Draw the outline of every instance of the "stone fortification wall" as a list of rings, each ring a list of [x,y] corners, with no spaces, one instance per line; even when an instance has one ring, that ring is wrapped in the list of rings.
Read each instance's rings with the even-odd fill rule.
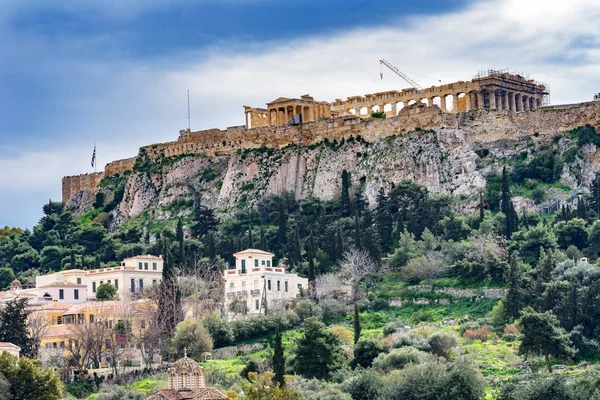
[[[194,132],[182,130],[177,141],[146,146],[139,149],[153,159],[191,154],[203,154],[209,157],[234,153],[239,149],[264,147],[281,148],[300,142],[303,147],[326,140],[330,141],[359,136],[368,141],[374,142],[390,135],[398,135],[418,129],[461,129],[469,142],[483,144],[508,139],[516,139],[524,135],[534,135],[537,141],[588,123],[600,129],[600,102],[592,102],[566,109],[541,109],[525,112],[477,110],[455,114],[446,113],[436,106],[428,106],[422,103],[416,104],[403,108],[397,116],[383,120],[370,120],[364,121],[355,116],[347,116],[310,123],[299,126],[267,126],[248,129],[244,126],[229,127],[225,130],[215,129]],[[103,177],[121,173],[133,169],[136,157],[108,163],[104,173],[84,175],[63,178],[63,201],[66,201],[79,191],[88,189],[92,191]]]
[[[73,176],[63,177],[62,182],[62,201],[65,202],[69,200],[74,194],[87,190],[93,192],[104,176],[104,172],[99,172],[95,173],[85,174]]]
[[[109,176],[119,174],[124,172],[133,170],[134,165],[137,157],[132,157],[125,159],[117,160],[106,164],[104,172],[105,176]]]

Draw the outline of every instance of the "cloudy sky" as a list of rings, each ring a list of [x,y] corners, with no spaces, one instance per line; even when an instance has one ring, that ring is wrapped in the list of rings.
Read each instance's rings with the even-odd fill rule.
[[[321,101],[406,87],[399,77],[386,73],[381,81],[379,59],[383,57],[404,70],[420,74],[412,77],[426,87],[436,82],[421,75],[448,82],[471,79],[480,69],[503,68],[523,72],[550,85],[552,104],[588,101],[600,87],[600,0],[501,0],[479,1],[457,0],[302,0],[0,0],[0,225],[31,227],[41,217],[41,205],[49,199],[60,200],[62,176],[91,172],[90,161],[94,140],[97,144],[100,167],[114,159],[134,156],[141,145],[176,140],[178,130],[187,126],[187,88],[191,93],[192,130],[244,124],[243,105],[261,106],[279,96],[291,97],[309,93]]]

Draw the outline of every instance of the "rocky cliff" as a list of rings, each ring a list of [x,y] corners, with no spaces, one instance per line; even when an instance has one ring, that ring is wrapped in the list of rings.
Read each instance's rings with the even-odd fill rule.
[[[434,193],[451,195],[464,199],[459,206],[462,211],[472,210],[477,204],[478,193],[486,186],[485,175],[499,169],[499,160],[525,154],[531,156],[540,148],[553,146],[559,156],[573,147],[574,141],[568,138],[551,140],[565,130],[589,123],[598,127],[600,105],[589,104],[572,111],[540,111],[536,113],[474,112],[451,116],[434,107],[409,120],[416,126],[407,132],[402,116],[386,121],[371,121],[339,127],[345,133],[337,137],[334,130],[331,138],[321,135],[302,141],[302,147],[282,141],[279,146],[265,147],[253,142],[247,148],[229,149],[225,152],[211,151],[164,153],[154,148],[151,154],[143,148],[132,169],[106,176],[93,188],[80,190],[68,198],[67,204],[82,214],[92,209],[97,193],[105,193],[106,202],[114,202],[110,217],[112,230],[128,219],[142,216],[159,220],[189,214],[193,204],[200,202],[205,206],[226,212],[241,206],[251,206],[258,200],[269,195],[292,191],[299,200],[314,196],[325,200],[338,198],[340,191],[342,170],[351,172],[352,184],[351,192],[362,190],[371,207],[375,205],[377,194],[382,187],[387,192],[393,185],[408,179],[423,185]],[[571,188],[588,187],[599,166],[596,145],[585,145],[564,167],[561,182]],[[533,208],[532,202],[518,202],[520,208]],[[174,142],[183,150],[189,142]],[[421,129],[419,125],[427,126],[428,130]]]

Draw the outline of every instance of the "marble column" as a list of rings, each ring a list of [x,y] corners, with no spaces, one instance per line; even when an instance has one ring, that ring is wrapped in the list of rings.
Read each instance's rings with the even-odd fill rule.
[[[509,92],[507,93],[508,101],[507,99],[508,106],[508,110],[511,111],[516,111],[515,108],[515,96],[514,92]]]
[[[471,93],[465,93],[466,101],[466,111],[468,111],[472,110],[473,106],[472,105],[472,97]]]
[[[529,96],[523,95],[522,98],[522,104],[523,102],[522,108],[523,106],[523,111],[528,111],[529,109]]]
[[[488,96],[489,102],[489,108],[492,110],[496,109],[496,95],[495,91],[490,91]]]
[[[442,111],[447,112],[446,99],[446,95],[442,95],[441,97],[440,95],[440,107]]]
[[[459,105],[458,98],[458,94],[454,94],[452,95],[453,101],[453,108],[452,112],[454,113],[458,113],[459,111]]]
[[[391,112],[392,116],[396,116],[398,112],[397,109],[397,103],[391,103]]]
[[[427,105],[430,107],[434,105],[434,98],[432,97],[428,98],[427,99]]]
[[[521,94],[519,93],[515,93],[514,96],[514,104],[515,108],[514,110],[515,112],[519,112],[522,111],[522,103]]]
[[[477,92],[478,108],[479,109],[483,109],[484,107],[484,98],[483,93],[484,92],[481,91]]]

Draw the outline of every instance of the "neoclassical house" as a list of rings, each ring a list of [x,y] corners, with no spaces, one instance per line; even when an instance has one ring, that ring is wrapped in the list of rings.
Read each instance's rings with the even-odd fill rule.
[[[185,354],[183,358],[172,364],[168,371],[168,389],[160,389],[152,396],[147,400],[218,400],[226,399],[227,396],[215,388],[205,386],[204,372],[198,363]]]

